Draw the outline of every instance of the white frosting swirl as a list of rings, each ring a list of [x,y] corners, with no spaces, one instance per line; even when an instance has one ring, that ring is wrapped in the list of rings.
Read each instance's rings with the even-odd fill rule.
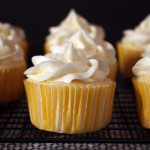
[[[50,47],[50,49],[49,49],[51,54],[57,54],[61,52],[65,48],[68,43],[68,42],[72,42],[74,47],[79,50],[83,52],[87,57],[88,58],[92,59],[97,59],[105,61],[107,64],[111,64],[115,62],[116,60],[115,56],[116,54],[114,47],[109,43],[105,41],[99,41],[98,43],[88,36],[88,35],[85,31],[81,29],[74,33],[67,41],[62,44],[62,46],[55,45]]]
[[[25,35],[24,31],[20,28],[9,24],[7,23],[1,23],[0,21],[0,35],[3,39],[12,40],[16,41],[17,42],[21,41],[25,39]]]
[[[104,31],[102,27],[90,24],[84,18],[79,15],[72,9],[67,17],[61,22],[59,26],[55,27],[52,27],[48,30],[50,31],[50,35],[46,38],[46,41],[51,45],[49,46],[56,45],[60,45],[70,37],[74,33],[80,29],[84,29],[87,34],[93,39],[97,41],[98,41],[104,38],[105,34]]]
[[[149,15],[136,27],[134,28],[136,29],[130,30],[125,30],[124,32],[124,36],[122,40],[122,42],[127,44],[129,43],[130,45],[130,43],[138,45],[143,45],[143,46],[148,43],[150,42],[150,15]]]
[[[92,82],[101,81],[105,78],[106,78],[109,73],[109,69],[106,63],[105,62],[94,59],[89,59],[81,52],[77,50],[73,47],[72,43],[70,43],[61,53],[57,54],[51,54],[44,56],[36,56],[32,57],[32,61],[34,65],[34,67],[32,67],[25,71],[25,75],[30,78],[37,81],[45,81],[49,82],[54,81],[60,81],[69,83],[73,81],[74,80],[79,80],[85,82]]]
[[[14,41],[4,40],[0,37],[0,63],[6,63],[19,61],[23,60],[23,51],[21,47],[15,42]]]
[[[132,69],[133,72],[135,76],[150,76],[150,58],[146,57],[148,58],[143,58],[138,61]]]

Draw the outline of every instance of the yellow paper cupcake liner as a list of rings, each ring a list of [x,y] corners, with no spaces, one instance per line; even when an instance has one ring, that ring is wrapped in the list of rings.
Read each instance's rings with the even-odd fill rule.
[[[138,49],[133,46],[133,50],[131,47],[127,46],[126,45],[121,43],[120,41],[119,43],[117,43],[118,56],[119,60],[119,67],[121,74],[125,76],[126,77],[132,78],[131,77],[133,76],[132,69],[132,68],[139,59],[141,59],[141,55],[143,51],[142,49]]]
[[[138,80],[137,79],[135,76],[134,78],[132,78],[133,83],[135,92],[136,98],[137,107],[139,120],[142,126],[144,126],[146,128],[150,128],[150,84],[148,83],[141,82]]]
[[[5,104],[5,103],[14,101],[18,99],[22,96],[24,90],[23,83],[24,76],[23,73],[26,69],[26,64],[23,60],[22,62],[15,63],[7,65],[0,65],[0,104]]]
[[[31,122],[38,128],[44,130],[61,133],[67,133],[71,134],[78,133],[84,133],[94,131],[105,127],[111,121],[112,115],[113,100],[114,96],[115,86],[115,82],[112,82],[106,85],[99,85],[95,86],[89,85],[64,85],[54,84],[42,82],[36,82],[28,79],[24,81],[26,92],[27,97],[30,116]]]
[[[117,70],[118,66],[118,62],[116,60],[116,62],[110,65],[109,66],[110,72],[108,76],[108,78],[112,79],[114,82],[116,79]]]

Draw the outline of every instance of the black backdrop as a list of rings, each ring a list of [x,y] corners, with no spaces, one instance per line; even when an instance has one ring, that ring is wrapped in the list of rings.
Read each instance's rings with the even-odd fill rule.
[[[61,20],[65,18],[71,8],[75,8],[76,11],[84,17],[90,22],[101,25],[105,28],[106,34],[106,40],[110,41],[115,45],[116,41],[120,39],[122,34],[122,30],[129,28],[132,28],[140,22],[146,15],[150,13],[150,0],[140,0],[142,1],[132,0],[129,1],[125,0],[116,0],[118,1],[112,0],[71,0],[0,0],[0,22],[7,22],[21,27],[25,30],[29,44],[29,65],[31,65],[30,57],[34,55],[43,54],[43,46],[45,39],[46,35],[48,34],[48,30],[49,26],[53,26],[59,24]]]

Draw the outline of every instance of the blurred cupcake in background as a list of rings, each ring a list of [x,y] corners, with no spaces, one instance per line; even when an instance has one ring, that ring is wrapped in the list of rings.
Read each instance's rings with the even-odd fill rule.
[[[133,69],[132,69],[135,76],[135,77],[132,78],[133,83],[136,97],[136,101],[137,105],[138,113],[139,120],[142,126],[144,126],[146,128],[150,128],[150,57],[150,53],[148,57],[147,55],[146,57],[141,59],[134,65]]]
[[[104,39],[105,35],[104,29],[100,26],[89,23],[87,20],[78,14],[76,13],[74,9],[71,9],[71,10],[68,15],[58,26],[54,27],[50,27],[49,30],[50,34],[47,37],[44,45],[45,53],[47,53],[49,52],[49,48],[54,45],[62,45],[62,43],[69,39],[74,33],[81,29],[83,29],[88,35],[88,36],[96,41],[100,41],[100,40]]]
[[[32,57],[32,61],[34,66],[25,71],[25,74],[28,78],[24,81],[28,103],[30,118],[32,123],[38,128],[44,130],[53,132],[74,134],[75,133],[85,133],[95,131],[102,128],[106,127],[111,120],[112,116],[112,111],[115,88],[115,82],[107,78],[109,71],[109,67],[104,61],[95,59],[88,59],[86,55],[81,51],[77,50],[72,43],[68,43],[62,50],[60,53],[51,54],[44,56],[36,56]]]
[[[4,23],[0,22],[0,36],[5,40],[11,40],[17,42],[22,48],[24,53],[24,57],[27,61],[28,46],[28,42],[26,40],[25,32],[19,27],[12,25],[8,23]]]
[[[118,55],[119,60],[120,72],[126,77],[133,77],[132,68],[138,60],[142,58],[141,54],[145,51],[145,47],[149,44],[150,44],[150,15],[148,15],[139,25],[132,30],[126,30],[124,31],[124,35],[120,42],[117,43]]]
[[[23,83],[24,76],[23,73],[26,69],[26,63],[24,59],[24,54],[22,48],[16,42],[8,40],[4,40],[4,39],[0,37],[0,104],[5,104],[5,103],[14,101],[18,99],[22,96],[24,90]]]

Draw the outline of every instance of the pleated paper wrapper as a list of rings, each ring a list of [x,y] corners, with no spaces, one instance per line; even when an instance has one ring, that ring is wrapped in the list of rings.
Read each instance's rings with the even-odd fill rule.
[[[119,62],[119,67],[120,71],[123,76],[131,78],[132,76],[133,78],[132,68],[139,59],[141,59],[141,55],[143,51],[143,50],[139,48],[138,50],[136,46],[136,49],[133,45],[133,50],[131,47],[127,46],[126,45],[121,43],[122,42],[118,42],[117,45],[118,54]]]
[[[26,69],[26,64],[23,60],[22,62],[18,62],[18,64],[14,63],[8,65],[0,65],[0,104],[5,104],[5,103],[14,101],[20,98],[22,95],[24,91],[23,81],[24,79],[24,74],[23,74]]]
[[[47,84],[44,82],[34,82],[28,79],[24,81],[28,101],[28,105],[30,116],[31,121],[36,127],[40,129],[60,133],[67,133],[71,134],[78,133],[84,133],[94,131],[106,127],[111,120],[112,116],[112,112],[113,102],[115,87],[115,82],[112,82],[108,85],[101,85],[97,86],[87,85],[89,86],[84,85],[80,86],[80,85],[67,85]]]
[[[135,95],[136,95],[136,99],[138,114],[139,120],[142,126],[144,126],[146,128],[150,128],[150,85],[149,83],[145,83],[138,80],[137,79],[135,76],[134,78],[132,78],[133,83],[134,87]]]

